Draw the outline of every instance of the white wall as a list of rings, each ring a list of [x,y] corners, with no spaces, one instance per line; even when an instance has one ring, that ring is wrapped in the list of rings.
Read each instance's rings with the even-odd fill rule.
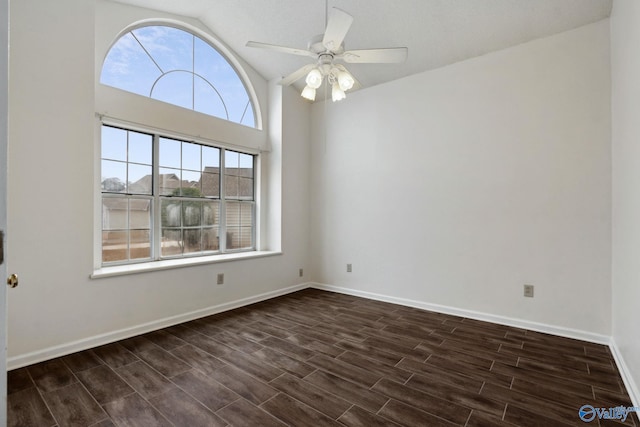
[[[640,194],[638,190],[640,180],[640,3],[636,2],[615,0],[611,17],[612,108],[613,180],[613,338],[634,384],[628,387],[636,397],[636,403],[640,398],[640,393],[637,387],[640,383],[640,280]]]
[[[286,174],[296,174],[296,179],[283,179],[281,204],[282,220],[288,230],[283,234],[282,255],[263,258],[92,280],[88,277],[93,272],[94,206],[94,150],[95,2],[85,0],[22,0],[11,4],[10,117],[8,197],[10,238],[8,252],[10,269],[20,275],[20,286],[9,293],[9,364],[13,367],[112,339],[119,334],[153,327],[163,320],[267,293],[276,293],[301,282],[297,271],[308,264],[308,240],[298,238],[307,233],[309,220],[306,208],[299,205],[307,200],[308,178],[303,172],[308,166],[308,106],[287,90],[283,96],[283,116],[294,118],[283,123],[281,157],[265,163],[281,164]],[[225,286],[215,286],[214,279],[219,272],[225,272]],[[258,81],[265,93],[267,85]],[[269,100],[262,98],[263,109]]]
[[[609,22],[605,20],[585,27],[347,95],[347,100],[325,107],[321,103],[313,107],[312,178],[312,259],[317,263],[316,280],[356,292],[385,295],[418,303],[428,303],[581,331],[607,338],[611,331],[611,278],[610,273],[611,199]],[[524,283],[535,285],[535,298],[523,298]],[[346,273],[345,264],[353,263],[353,273]]]
[[[153,326],[158,321],[270,292],[277,292],[308,279],[352,289],[607,335],[611,335],[611,195],[609,25],[607,21],[348,95],[346,101],[326,106],[317,103],[311,110],[291,88],[282,91],[283,116],[268,123],[282,121],[282,147],[264,155],[268,164],[281,168],[281,182],[266,195],[281,194],[282,256],[92,280],[94,232],[94,93],[96,45],[94,23],[96,3],[84,0],[23,0],[12,3],[9,164],[9,269],[21,275],[21,285],[9,293],[9,357],[13,367],[111,337],[114,333]],[[638,366],[632,329],[623,322],[637,322],[629,301],[638,295],[630,287],[634,271],[630,264],[616,270],[616,292],[615,334],[624,353]],[[634,217],[637,198],[628,195],[626,216],[616,213],[617,217]],[[522,283],[536,285],[535,299],[522,298]],[[629,261],[640,244],[617,241],[625,249]],[[218,288],[212,283],[217,273],[224,271],[227,285]],[[621,169],[622,176],[632,182],[635,163]],[[263,106],[267,105],[266,82],[259,82]],[[353,263],[354,273],[346,274],[345,263]],[[305,279],[298,278],[299,267],[305,267]],[[615,189],[632,192],[630,184]],[[272,169],[261,176],[277,176]]]

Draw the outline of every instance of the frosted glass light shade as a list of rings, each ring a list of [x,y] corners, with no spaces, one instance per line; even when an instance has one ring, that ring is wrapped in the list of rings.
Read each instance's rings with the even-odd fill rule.
[[[338,83],[340,87],[343,91],[346,91],[352,88],[355,82],[352,76],[347,72],[341,71],[338,75]]]
[[[301,94],[302,97],[311,101],[314,101],[316,96],[316,89],[313,88],[308,85],[306,85]]]
[[[345,93],[340,87],[338,83],[337,82],[333,84],[332,91],[332,101],[334,102],[339,101],[346,98],[346,94]]]
[[[315,89],[319,88],[320,87],[322,83],[323,77],[322,73],[316,68],[313,68],[308,74],[305,81],[310,88]]]

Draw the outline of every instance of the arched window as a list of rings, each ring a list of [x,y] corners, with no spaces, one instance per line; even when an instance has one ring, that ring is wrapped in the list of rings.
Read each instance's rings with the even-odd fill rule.
[[[133,264],[140,263],[142,270],[194,264],[195,257],[202,257],[204,262],[233,258],[238,252],[256,252],[258,247],[257,219],[260,215],[256,195],[260,191],[256,171],[261,159],[258,146],[263,133],[254,131],[262,126],[256,96],[246,74],[223,47],[196,30],[180,29],[180,24],[157,22],[131,25],[106,52],[96,91],[96,108],[102,126],[99,138],[101,198],[99,223],[95,228],[101,232],[101,252],[96,251],[96,267],[130,272]],[[208,115],[232,122],[211,124]],[[188,109],[179,111],[152,99]]]
[[[100,80],[101,83],[199,112],[255,128],[256,123],[252,101],[242,80],[234,68],[218,50],[201,38],[187,31],[170,26],[150,25],[134,29],[121,36],[109,51],[103,64]]]

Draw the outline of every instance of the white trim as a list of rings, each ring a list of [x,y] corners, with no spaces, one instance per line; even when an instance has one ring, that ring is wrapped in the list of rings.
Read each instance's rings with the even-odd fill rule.
[[[252,304],[308,288],[309,283],[305,283],[229,302],[182,314],[99,335],[43,349],[33,352],[7,358],[7,370],[11,370],[92,348],[178,324]]]
[[[190,142],[202,144],[216,148],[222,148],[254,155],[258,155],[269,150],[265,150],[261,148],[250,147],[234,143],[221,141],[202,136],[198,136],[174,130],[162,128],[155,126],[142,124],[129,120],[110,116],[105,113],[100,113],[96,112],[95,115],[101,125],[104,125],[147,134],[155,134],[159,136],[173,139],[177,139],[184,142]]]
[[[640,407],[640,391],[632,376],[630,371],[613,337],[612,337],[609,344],[610,349],[623,381],[628,394],[632,402],[634,407]]]
[[[453,307],[385,295],[324,284],[317,283],[313,283],[309,286],[316,289],[330,291],[396,304],[457,316],[535,331],[605,345],[609,345],[611,340],[610,336],[579,330],[535,322],[496,315]]]
[[[90,276],[91,279],[99,279],[109,277],[141,273],[194,266],[259,258],[282,255],[282,252],[276,251],[248,251],[246,252],[235,252],[206,256],[197,256],[174,259],[169,259],[139,263],[109,266],[96,269]]]

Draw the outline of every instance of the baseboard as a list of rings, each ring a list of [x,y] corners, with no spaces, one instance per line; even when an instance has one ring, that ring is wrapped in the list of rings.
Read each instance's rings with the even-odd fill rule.
[[[362,291],[330,285],[317,283],[311,283],[310,287],[317,289],[330,291],[386,302],[447,314],[509,326],[570,338],[576,339],[599,344],[609,345],[611,340],[610,336],[592,333],[590,332],[513,318],[447,306],[429,303],[421,301],[395,297],[386,295]]]
[[[160,329],[189,321],[241,307],[301,290],[310,287],[309,282],[241,299],[174,316],[169,317],[103,334],[47,348],[33,352],[10,357],[7,360],[7,370],[11,370],[92,348]]]
[[[609,346],[628,393],[634,407],[640,408],[640,391],[617,345],[613,337],[610,341]]]

